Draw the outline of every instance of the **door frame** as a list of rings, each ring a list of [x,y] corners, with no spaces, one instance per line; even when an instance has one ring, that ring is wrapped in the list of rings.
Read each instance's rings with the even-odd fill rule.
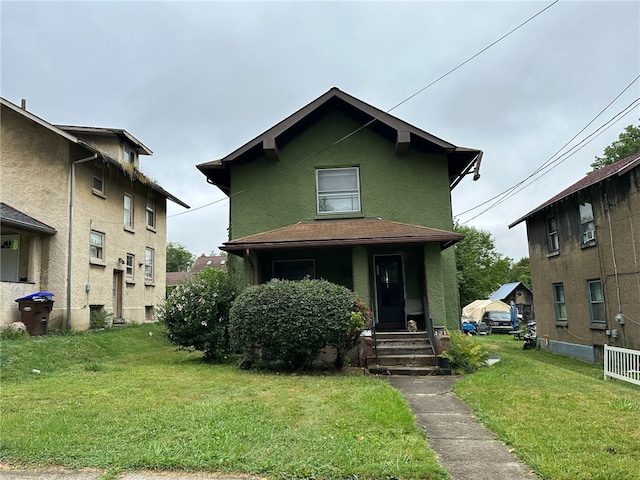
[[[123,270],[113,269],[113,289],[112,294],[113,306],[113,310],[114,320],[119,320],[122,318],[123,306]]]
[[[406,284],[404,254],[400,252],[395,253],[377,254],[372,254],[372,269],[374,288],[374,296],[376,320],[376,325],[380,325],[379,315],[378,292],[378,287],[376,265],[376,259],[380,257],[399,257],[400,262],[401,272],[403,308],[403,319],[401,324],[398,328],[392,327],[389,331],[402,330],[406,327]]]

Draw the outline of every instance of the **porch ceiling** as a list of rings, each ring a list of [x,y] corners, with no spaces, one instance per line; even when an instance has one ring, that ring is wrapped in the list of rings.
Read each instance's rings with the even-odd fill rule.
[[[330,246],[419,243],[438,242],[443,250],[464,238],[464,236],[454,232],[427,227],[374,218],[359,218],[357,219],[347,219],[304,221],[284,227],[240,238],[224,243],[221,249],[233,253],[239,253],[247,249],[254,250],[284,248],[324,247]]]

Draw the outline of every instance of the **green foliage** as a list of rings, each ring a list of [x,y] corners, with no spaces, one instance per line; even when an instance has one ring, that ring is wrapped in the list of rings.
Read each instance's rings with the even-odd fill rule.
[[[176,286],[158,310],[158,319],[167,327],[169,340],[179,347],[185,349],[195,349],[203,352],[205,358],[209,360],[220,359],[229,353],[229,339],[228,334],[229,312],[235,293],[227,274],[220,270],[208,268],[195,275],[193,280]]]
[[[527,287],[531,288],[531,279],[530,262],[528,257],[524,257],[517,262],[512,265],[509,278],[509,282],[520,282],[527,286]]]
[[[359,324],[352,323],[351,313],[354,307],[353,293],[345,287],[333,284],[327,281],[306,279],[301,281],[273,280],[268,283],[250,287],[238,296],[231,309],[230,335],[233,347],[247,353],[249,362],[257,360],[255,353],[256,349],[260,349],[263,361],[283,363],[287,368],[302,369],[310,366],[321,350],[328,345],[339,347],[346,345],[345,334],[349,336]]]
[[[166,246],[166,272],[184,272],[189,271],[195,260],[195,256],[188,251],[185,246],[174,242],[168,242]]]
[[[0,331],[0,339],[5,340],[20,340],[25,339],[29,337],[28,331],[18,329],[11,326],[7,326]]]
[[[97,329],[106,328],[111,325],[111,321],[113,317],[113,313],[105,311],[104,309],[99,311],[94,311],[91,313],[90,324],[89,329]]]
[[[496,250],[494,241],[490,233],[470,226],[463,226],[456,224],[455,231],[466,237],[455,245],[460,302],[462,306],[466,305],[477,299],[485,299],[501,285],[508,282],[512,260],[508,257],[504,257]]]
[[[373,319],[372,313],[367,307],[365,303],[356,295],[353,299],[353,303],[352,310],[350,314],[350,322],[347,331],[343,332],[340,337],[340,341],[337,347],[337,354],[335,364],[336,369],[344,367],[347,352],[356,346],[362,332],[366,328],[371,328]]]
[[[449,349],[440,355],[449,360],[450,367],[454,373],[473,373],[486,364],[489,357],[489,352],[486,346],[476,341],[474,338],[459,331],[454,331],[450,333],[451,344]]]
[[[640,123],[638,126],[628,125],[620,135],[618,139],[604,149],[604,154],[602,157],[596,156],[594,162],[590,165],[595,172],[597,170],[640,151]]]

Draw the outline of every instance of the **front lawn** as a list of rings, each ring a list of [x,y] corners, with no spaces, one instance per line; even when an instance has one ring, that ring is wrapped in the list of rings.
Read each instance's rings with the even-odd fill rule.
[[[400,393],[381,380],[360,375],[305,375],[255,373],[238,370],[234,364],[213,365],[202,362],[201,354],[178,351],[167,342],[160,325],[143,325],[91,333],[0,342],[1,417],[0,460],[16,466],[29,467],[58,465],[72,468],[87,467],[104,469],[110,473],[147,469],[256,473],[271,478],[444,479],[448,477],[428,447]]]
[[[640,387],[620,381],[603,380],[602,367],[536,350],[522,351],[522,343],[504,335],[491,335],[477,339],[501,357],[501,361],[459,381],[454,390],[499,437],[511,446],[520,458],[545,479],[560,480],[640,480]]]

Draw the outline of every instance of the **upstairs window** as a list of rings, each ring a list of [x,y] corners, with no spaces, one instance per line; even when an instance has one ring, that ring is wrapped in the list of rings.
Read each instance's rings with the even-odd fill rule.
[[[547,217],[546,228],[547,226],[547,231],[548,251],[551,253],[558,252],[559,248],[559,244],[557,226],[557,221],[555,216]]]
[[[336,168],[316,170],[317,204],[317,211],[319,214],[330,213],[343,213],[360,212],[360,202],[359,171],[358,167],[351,167],[347,168]]]
[[[153,282],[154,276],[154,250],[150,248],[145,248],[145,260],[144,269],[145,281],[149,282]]]
[[[591,280],[587,281],[587,290],[590,312],[591,324],[606,324],[604,299],[601,280],[597,279],[598,280]]]
[[[125,145],[123,148],[124,152],[123,153],[123,159],[124,163],[135,164],[135,151],[127,146]]]
[[[90,234],[90,258],[93,259],[104,260],[104,234],[100,232],[92,230]]]
[[[149,227],[154,228],[156,227],[155,204],[155,200],[151,197],[147,197],[146,206],[146,225]]]
[[[132,280],[134,279],[134,272],[135,256],[132,254],[127,254],[126,259],[126,267],[125,272],[127,279]]]
[[[581,224],[580,229],[581,236],[582,242],[581,240],[582,245],[588,244],[595,241],[596,238],[595,233],[595,226],[592,207],[591,203],[586,202],[579,205],[580,223]]]
[[[95,193],[104,194],[104,175],[102,169],[97,167],[93,169],[92,189]]]
[[[553,285],[553,290],[555,309],[555,315],[557,323],[566,323],[567,321],[566,303],[565,300],[564,287],[562,283],[558,283]]]
[[[124,216],[123,220],[125,225],[123,226],[133,228],[133,197],[128,194],[124,194]]]

